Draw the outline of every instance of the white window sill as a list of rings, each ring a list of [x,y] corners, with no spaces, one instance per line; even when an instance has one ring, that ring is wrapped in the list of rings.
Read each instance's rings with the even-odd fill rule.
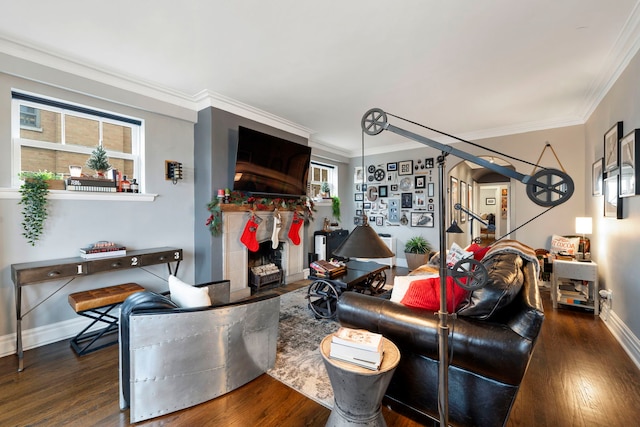
[[[149,202],[154,201],[158,194],[126,193],[111,193],[89,192],[58,190],[49,190],[48,200],[90,200],[94,201],[98,200],[119,201],[132,201]],[[19,200],[21,196],[18,189],[10,188],[0,188],[0,199],[14,199]]]

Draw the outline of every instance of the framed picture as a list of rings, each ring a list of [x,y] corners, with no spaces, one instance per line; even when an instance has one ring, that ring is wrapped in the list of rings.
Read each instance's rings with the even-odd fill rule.
[[[610,171],[616,169],[619,164],[619,141],[622,136],[623,126],[623,122],[618,122],[605,133],[604,138],[604,171]]]
[[[393,191],[398,191],[398,186],[397,184],[393,184],[390,186],[390,190]]]
[[[603,176],[603,158],[601,158],[592,164],[592,196],[602,196]]]
[[[427,227],[434,228],[434,212],[411,212],[411,227]]]
[[[382,185],[378,187],[378,191],[379,197],[383,198],[384,197],[388,197],[388,188],[386,185]]]
[[[363,182],[364,179],[363,168],[360,166],[354,168],[354,182]]]
[[[363,205],[363,209],[367,210],[372,208],[372,204],[369,202],[365,202]]]
[[[436,211],[435,210],[435,204],[431,203],[430,202],[427,206],[427,211],[432,212]]]
[[[606,176],[603,181],[604,207],[604,216],[611,218],[622,219],[622,199],[618,196],[619,180],[619,174],[617,171],[613,171]]]
[[[426,206],[426,201],[425,196],[423,192],[416,192],[415,197],[415,207],[419,209],[424,209]]]
[[[398,166],[396,162],[391,162],[393,163],[387,163],[386,166],[386,170],[390,172],[394,172],[397,171],[397,166]]]
[[[431,182],[427,184],[427,197],[434,197],[435,187],[434,183]]]
[[[460,181],[460,201],[461,207],[466,208],[467,198],[468,197],[467,190],[467,186],[466,182],[462,181]],[[460,223],[465,223],[467,219],[467,215],[464,211],[460,211]]]
[[[636,129],[622,138],[620,142],[620,178],[619,197],[625,197],[634,196],[639,194],[636,184],[640,178],[640,174],[635,165],[635,160],[636,154],[640,148],[640,129]]]
[[[425,161],[425,167],[429,169],[433,168],[434,166],[434,158],[426,158]]]
[[[451,222],[458,219],[458,212],[454,207],[456,203],[459,203],[459,186],[458,179],[452,176],[450,178],[450,211]]]
[[[415,177],[415,181],[414,186],[416,189],[421,189],[425,188],[426,184],[426,180],[425,182],[426,177],[424,175],[420,175]]]
[[[376,219],[375,224],[378,226],[383,226],[384,224],[384,220],[383,216],[377,216]]]
[[[494,198],[486,198],[485,200],[485,204],[488,205],[496,205],[496,199]]]
[[[412,208],[412,201],[413,193],[402,193],[401,196],[401,208]]]
[[[356,211],[356,215],[361,217],[363,215],[363,211],[361,209],[357,209]]]
[[[413,173],[413,162],[412,160],[408,160],[406,161],[402,161],[398,162],[398,175],[412,175]]]
[[[354,201],[363,201],[364,199],[364,193],[360,192],[358,194],[358,192],[354,194]]]

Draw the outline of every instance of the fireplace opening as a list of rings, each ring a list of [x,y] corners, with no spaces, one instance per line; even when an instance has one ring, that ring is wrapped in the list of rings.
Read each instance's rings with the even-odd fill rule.
[[[249,286],[256,291],[266,286],[271,287],[277,287],[282,283],[283,275],[283,243],[279,243],[275,250],[272,246],[273,241],[269,240],[259,244],[258,250],[254,252],[248,251]]]

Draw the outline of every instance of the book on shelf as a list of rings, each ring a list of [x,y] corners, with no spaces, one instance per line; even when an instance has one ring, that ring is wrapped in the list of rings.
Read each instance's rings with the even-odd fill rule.
[[[117,192],[117,182],[114,180],[98,178],[84,177],[74,177],[66,179],[66,189],[70,191],[104,192]]]
[[[577,305],[593,305],[593,303],[586,299],[580,299],[572,297],[566,297],[560,296],[559,300],[557,300],[561,303]]]
[[[336,331],[332,337],[332,343],[336,343],[369,351],[382,353],[382,348],[383,342],[381,334],[373,333],[366,330],[341,327]]]

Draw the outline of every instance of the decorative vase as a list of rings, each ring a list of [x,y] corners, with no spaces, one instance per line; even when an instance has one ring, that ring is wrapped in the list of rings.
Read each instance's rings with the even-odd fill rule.
[[[423,265],[427,263],[429,258],[429,254],[407,253],[405,251],[405,256],[407,261],[407,265],[410,271],[414,270]]]

